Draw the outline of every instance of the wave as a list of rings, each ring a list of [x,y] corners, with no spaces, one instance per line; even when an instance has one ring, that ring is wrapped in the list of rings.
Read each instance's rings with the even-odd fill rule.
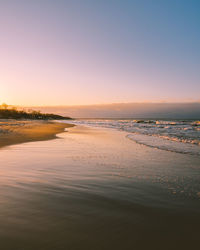
[[[200,121],[194,121],[192,124],[192,126],[200,126]]]
[[[187,143],[183,143],[179,141],[172,141],[164,138],[153,136],[141,134],[132,133],[134,134],[128,134],[127,137],[128,138],[136,142],[137,143],[145,145],[150,147],[164,150],[173,152],[180,153],[196,155],[200,155],[200,150],[199,146]]]
[[[142,143],[149,146],[160,148],[171,151],[183,153],[200,154],[200,121],[196,120],[154,120],[132,119],[125,119],[127,120],[119,119],[81,119],[72,122],[76,124],[91,126],[94,127],[102,127],[115,129],[127,132],[132,134],[132,139],[137,137],[137,143]],[[143,138],[144,142],[138,140],[139,136],[141,136],[140,139]],[[148,143],[144,140],[145,138],[147,139]],[[153,139],[154,143],[151,142]]]

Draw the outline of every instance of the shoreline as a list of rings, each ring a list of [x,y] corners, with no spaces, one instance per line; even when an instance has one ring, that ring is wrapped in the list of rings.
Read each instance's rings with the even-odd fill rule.
[[[0,193],[1,197],[0,216],[1,230],[0,234],[1,244],[5,250],[27,248],[31,250],[44,248],[46,250],[59,249],[61,245],[66,249],[133,249],[133,241],[137,249],[160,248],[165,241],[164,249],[168,249],[175,244],[180,249],[193,249],[198,243],[198,236],[200,219],[199,202],[199,193],[200,189],[199,180],[199,156],[186,155],[148,147],[127,139],[127,132],[104,128],[100,129],[77,125],[68,129],[68,133],[62,133],[58,136],[61,140],[25,143],[0,150]],[[78,239],[84,239],[81,243]],[[53,248],[49,247],[53,244]]]
[[[65,128],[67,128],[75,126],[76,125],[64,123],[60,123],[49,121],[43,121],[45,120],[39,121],[33,120],[29,121],[7,120],[0,120],[0,149],[3,147],[27,142],[40,141],[55,139],[57,137],[56,135],[65,131]]]

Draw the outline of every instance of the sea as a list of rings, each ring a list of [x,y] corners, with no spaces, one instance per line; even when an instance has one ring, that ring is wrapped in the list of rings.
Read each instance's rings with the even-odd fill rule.
[[[135,250],[178,250],[199,249],[200,241],[200,186],[199,121],[194,121],[125,119],[127,120],[85,119],[65,121],[80,125],[69,128],[63,133],[58,134],[53,140],[31,142],[0,148],[0,249],[5,250]]]
[[[145,119],[77,119],[70,122],[77,125],[83,125],[91,127],[102,127],[106,128],[115,129],[127,132],[127,138],[132,140],[140,144],[143,144],[147,146],[161,149],[174,152],[181,153],[196,155],[200,155],[200,120],[177,120]]]

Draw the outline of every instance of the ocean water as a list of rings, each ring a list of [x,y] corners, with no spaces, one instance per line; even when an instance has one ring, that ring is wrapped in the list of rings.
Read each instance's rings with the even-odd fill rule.
[[[78,119],[71,122],[75,124],[97,127],[102,127],[115,129],[128,132],[127,138],[135,141],[138,143],[143,144],[148,146],[165,150],[170,151],[181,153],[186,153],[194,155],[200,155],[200,121],[196,120],[152,120],[144,119],[146,120],[124,119]]]
[[[26,143],[3,148],[0,151],[0,249],[5,250],[117,250],[175,249],[179,250],[198,249],[200,242],[199,236],[200,232],[200,159],[199,155],[181,154],[144,146],[133,142],[126,137],[127,132],[110,129],[87,128],[83,126],[77,126],[69,128],[67,133],[59,134],[57,139],[46,141]]]

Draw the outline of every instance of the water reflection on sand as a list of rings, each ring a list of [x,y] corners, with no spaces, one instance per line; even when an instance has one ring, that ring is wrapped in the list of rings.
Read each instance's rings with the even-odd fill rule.
[[[93,129],[76,127],[71,129],[66,133],[59,135],[60,139],[48,141],[23,144],[5,148],[0,151],[0,237],[2,249],[6,250],[29,249],[114,249],[190,249],[199,243],[200,203],[200,160],[199,156],[186,155],[159,150],[136,144],[126,138],[126,133],[104,129]]]

